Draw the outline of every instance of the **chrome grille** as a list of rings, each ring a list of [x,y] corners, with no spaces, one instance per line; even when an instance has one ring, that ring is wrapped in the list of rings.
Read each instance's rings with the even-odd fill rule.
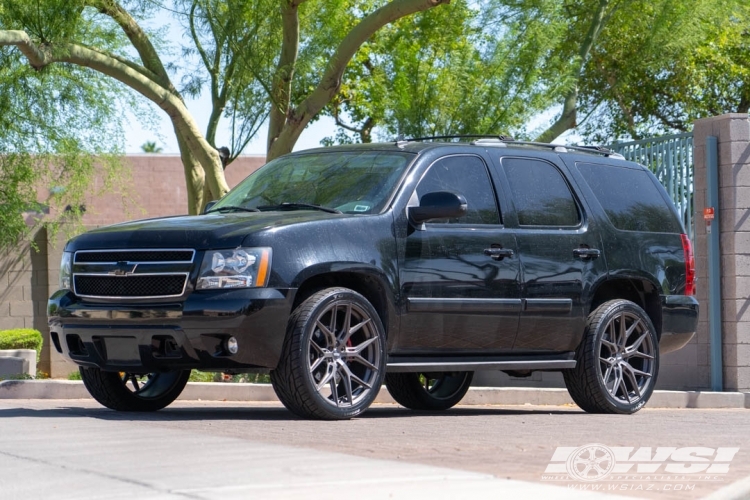
[[[110,298],[143,299],[178,297],[184,294],[195,254],[194,249],[119,249],[117,250],[82,250],[75,253],[72,272],[73,290],[76,295],[87,298]]]
[[[102,263],[125,262],[142,263],[163,262],[192,262],[194,254],[194,250],[99,250],[95,251],[80,251],[76,252],[75,259],[75,263]]]

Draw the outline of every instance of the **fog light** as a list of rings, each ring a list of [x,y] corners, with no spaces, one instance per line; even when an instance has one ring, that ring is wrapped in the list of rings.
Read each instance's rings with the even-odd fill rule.
[[[227,351],[231,354],[235,354],[237,353],[239,348],[237,339],[234,337],[230,337],[226,342],[226,347]]]

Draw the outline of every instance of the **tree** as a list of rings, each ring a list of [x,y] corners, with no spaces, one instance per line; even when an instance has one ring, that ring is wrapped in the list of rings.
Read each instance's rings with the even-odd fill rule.
[[[0,172],[0,248],[4,249],[15,244],[43,220],[53,231],[61,221],[69,221],[79,215],[78,209],[65,213],[58,209],[66,206],[81,207],[96,164],[104,168],[105,183],[109,188],[122,174],[116,155],[122,147],[121,109],[137,106],[131,96],[107,77],[98,77],[79,67],[62,65],[36,70],[29,66],[19,51],[0,50]],[[4,3],[0,8],[0,19],[4,19],[7,7]],[[117,46],[122,41],[112,39],[102,42]],[[92,32],[92,38],[100,36]]]
[[[6,0],[0,13],[0,47],[14,47],[36,71],[58,65],[72,65],[105,75],[134,90],[155,104],[169,116],[176,136],[185,172],[190,213],[199,213],[208,200],[220,198],[228,189],[212,132],[210,123],[207,138],[199,129],[172,80],[151,36],[139,25],[138,16],[144,17],[155,8],[151,2],[132,1],[125,4],[112,0],[40,0],[31,4],[25,0]],[[262,40],[265,33],[274,33],[268,22],[253,9],[240,10],[246,2],[227,3],[195,0],[181,5],[189,5],[188,24],[197,52],[208,71],[215,118],[227,110],[246,116],[258,110],[253,98],[240,91],[246,82],[261,86],[270,98],[268,160],[291,151],[302,131],[338,91],[344,70],[360,46],[380,28],[402,17],[434,7],[449,0],[393,0],[367,14],[341,39],[335,49],[328,48],[328,59],[316,85],[303,89],[295,77],[300,40],[300,6],[305,0],[260,1],[256,4],[269,12],[272,4],[280,8],[281,31],[275,64],[268,81],[263,69],[270,59],[262,57],[263,51],[249,51],[259,57],[259,62],[248,56],[241,61],[247,70],[239,80],[235,74],[240,49],[245,50],[248,43]],[[251,119],[250,130],[242,134],[234,153],[238,154],[246,138],[256,130]],[[188,80],[185,90],[199,93],[201,80]],[[110,43],[124,33],[129,43],[120,46]],[[332,8],[328,2],[319,1],[313,6],[318,9]],[[315,46],[314,27],[306,44]],[[206,47],[199,42],[212,39],[211,46]],[[303,96],[298,103],[293,96]],[[248,24],[249,17],[257,22]]]
[[[159,147],[156,142],[150,141],[148,141],[141,145],[141,149],[146,153],[161,153],[163,150],[163,148]]]
[[[306,126],[334,97],[340,89],[345,69],[356,52],[372,35],[385,26],[397,20],[417,12],[428,10],[441,4],[447,4],[449,0],[393,0],[361,17],[339,42],[335,49],[329,53],[321,72],[321,76],[308,93],[295,84],[302,79],[294,79],[300,43],[300,23],[299,8],[306,0],[290,0],[282,3],[281,13],[282,23],[282,40],[280,53],[271,85],[271,109],[269,117],[268,150],[267,159],[272,159],[291,151],[298,138]],[[327,9],[335,18],[336,5],[332,2],[322,2],[321,9]],[[316,45],[315,40],[305,40],[306,44]],[[300,100],[296,105],[293,96]]]
[[[458,1],[446,7],[403,19],[380,31],[355,55],[355,63],[347,71],[341,91],[325,111],[336,120],[339,130],[335,138],[328,138],[327,142],[371,142],[375,129],[382,138],[400,135],[407,137],[462,134],[507,134],[525,136],[528,120],[554,103],[556,97],[549,92],[548,74],[554,74],[548,55],[559,37],[559,27],[551,26],[547,20],[551,2],[541,2],[537,9],[511,8],[491,2],[470,5],[466,2]]]
[[[584,136],[603,142],[624,138],[638,139],[650,135],[690,131],[695,119],[731,112],[747,112],[750,105],[750,64],[747,56],[750,52],[750,6],[745,2],[730,0],[698,0],[688,3],[663,1],[653,2],[634,2],[633,8],[638,10],[639,16],[632,16],[625,10],[618,12],[602,36],[583,78],[582,93],[587,96],[581,105],[592,118],[581,131]]]

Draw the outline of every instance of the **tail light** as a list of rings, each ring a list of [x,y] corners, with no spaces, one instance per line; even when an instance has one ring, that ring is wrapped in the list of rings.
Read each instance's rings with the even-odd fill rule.
[[[695,295],[696,291],[695,282],[695,263],[692,245],[689,237],[685,234],[681,234],[682,245],[684,254],[686,272],[685,295]]]

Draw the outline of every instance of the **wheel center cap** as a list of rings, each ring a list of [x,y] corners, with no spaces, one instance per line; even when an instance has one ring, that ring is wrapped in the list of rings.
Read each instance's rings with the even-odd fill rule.
[[[334,359],[339,360],[337,359],[341,359],[341,352],[340,354],[339,350],[334,350],[333,355]]]

